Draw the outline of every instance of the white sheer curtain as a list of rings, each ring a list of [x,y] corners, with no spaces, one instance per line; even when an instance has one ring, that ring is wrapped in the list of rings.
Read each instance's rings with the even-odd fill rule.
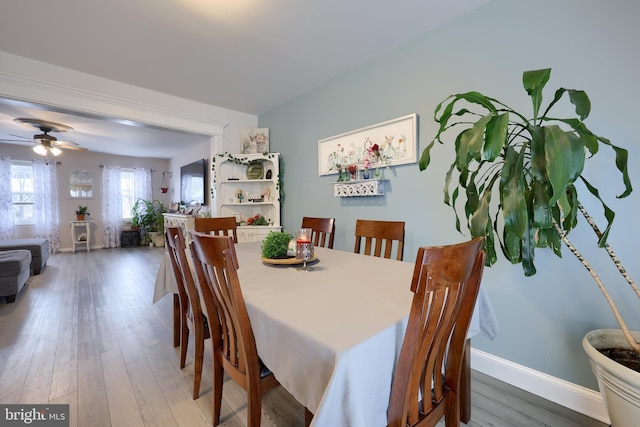
[[[140,198],[147,200],[152,200],[152,186],[151,169],[143,168],[134,168],[134,201]]]
[[[34,160],[33,165],[34,189],[34,237],[47,238],[49,241],[49,249],[51,253],[59,252],[61,247],[60,233],[58,193],[57,166],[56,161]]]
[[[9,157],[2,156],[0,159],[0,240],[15,238],[15,233],[14,229],[11,181],[11,161]]]
[[[121,190],[121,168],[117,166],[104,165],[103,169],[102,190],[102,217],[103,223],[102,246],[104,248],[118,247],[121,246],[120,238],[123,227]]]

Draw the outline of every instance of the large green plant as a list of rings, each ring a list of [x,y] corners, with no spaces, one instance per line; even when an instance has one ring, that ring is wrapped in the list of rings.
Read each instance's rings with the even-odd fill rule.
[[[461,220],[457,202],[459,197],[464,197],[464,218],[472,237],[484,236],[487,262],[490,266],[498,260],[495,247],[497,241],[505,257],[515,264],[521,263],[526,276],[535,274],[534,256],[536,248],[551,248],[558,257],[563,242],[588,270],[603,293],[631,345],[640,353],[640,345],[634,341],[610,296],[595,271],[568,239],[567,234],[577,226],[577,213],[581,212],[597,235],[599,246],[605,248],[636,293],[640,298],[640,291],[630,278],[607,243],[607,239],[615,214],[602,200],[599,190],[582,175],[586,159],[597,154],[601,145],[611,148],[615,154],[615,165],[620,174],[624,189],[617,197],[627,197],[632,191],[627,169],[628,152],[589,130],[584,122],[590,112],[591,106],[589,98],[583,90],[559,88],[546,109],[542,110],[543,90],[550,77],[551,69],[524,71],[523,84],[532,101],[533,118],[518,112],[498,100],[474,91],[450,96],[436,106],[434,117],[439,126],[436,136],[423,152],[419,164],[420,170],[425,170],[429,165],[435,142],[443,143],[443,136],[454,135],[455,158],[445,177],[444,202],[452,207],[455,214],[457,231],[461,231]],[[576,181],[580,181],[589,193],[601,202],[607,224],[602,232],[581,204]],[[566,95],[575,108],[575,117],[559,118],[551,115],[551,110]],[[457,174],[457,183],[452,182]]]
[[[164,218],[162,214],[168,211],[163,202],[159,200],[155,200],[137,199],[132,208],[132,226],[141,228],[148,232],[164,232]]]

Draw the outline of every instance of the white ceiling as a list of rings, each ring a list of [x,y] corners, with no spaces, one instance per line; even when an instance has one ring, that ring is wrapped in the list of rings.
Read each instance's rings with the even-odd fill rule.
[[[268,0],[135,0],[64,0],[22,0],[3,3],[0,15],[0,51],[199,102],[251,114],[259,115],[444,23],[485,3],[490,0]],[[29,136],[30,131],[12,122],[14,117],[32,117],[67,124],[77,131],[64,137],[89,148],[118,153],[121,132],[127,133],[127,141],[145,141],[151,137],[159,157],[171,157],[176,144],[172,142],[165,152],[161,148],[166,141],[175,142],[176,133],[166,134],[157,130],[116,124],[63,112],[41,111],[37,106],[15,105],[0,102],[0,139],[10,138],[9,133]],[[179,135],[185,143],[202,143],[202,135],[187,142]],[[130,132],[142,132],[132,137]]]

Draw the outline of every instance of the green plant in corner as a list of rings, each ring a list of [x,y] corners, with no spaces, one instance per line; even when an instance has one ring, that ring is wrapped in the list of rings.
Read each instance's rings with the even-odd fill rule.
[[[443,135],[453,133],[455,159],[445,176],[444,202],[454,210],[457,230],[461,232],[461,221],[456,201],[460,196],[464,197],[464,218],[472,237],[484,236],[488,266],[497,261],[495,245],[497,240],[505,257],[514,264],[521,263],[526,277],[535,274],[534,255],[536,248],[550,248],[559,257],[563,242],[588,271],[605,297],[628,342],[635,351],[640,354],[640,344],[634,339],[602,281],[589,263],[567,238],[568,233],[578,225],[578,211],[584,217],[597,236],[599,247],[604,248],[638,297],[640,290],[629,276],[608,244],[607,239],[615,214],[602,200],[600,191],[583,176],[585,160],[597,154],[602,144],[615,152],[615,166],[620,174],[624,189],[616,198],[628,197],[632,190],[627,168],[628,151],[589,131],[584,122],[591,110],[590,101],[585,91],[559,88],[546,109],[542,109],[542,91],[550,77],[551,69],[524,71],[523,84],[533,104],[533,119],[499,101],[475,91],[452,95],[437,105],[434,116],[439,128],[433,140],[423,151],[419,164],[420,171],[429,167],[432,150],[436,141],[442,144]],[[601,203],[607,223],[602,232],[580,202],[577,182]],[[557,118],[550,115],[550,111],[566,95],[575,108],[575,117]],[[456,184],[452,183],[455,174],[458,179]]]
[[[262,257],[268,259],[272,259],[280,257],[285,257],[287,254],[289,243],[293,238],[292,234],[285,232],[270,231],[264,239],[261,246]]]

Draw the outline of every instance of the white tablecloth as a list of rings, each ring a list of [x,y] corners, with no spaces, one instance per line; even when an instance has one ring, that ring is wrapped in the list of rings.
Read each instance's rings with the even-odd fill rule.
[[[370,257],[342,251],[315,248],[320,261],[314,265],[314,271],[305,273],[297,271],[295,266],[280,266],[264,265],[260,260],[260,243],[236,244],[241,285],[255,337],[259,355],[283,386],[301,403],[315,414],[312,426],[384,426],[395,362],[399,353],[413,295],[410,289],[414,263]],[[485,291],[481,288],[469,333],[470,337],[480,333],[492,339],[498,331],[497,321]],[[170,268],[160,267],[154,301],[175,289]]]

